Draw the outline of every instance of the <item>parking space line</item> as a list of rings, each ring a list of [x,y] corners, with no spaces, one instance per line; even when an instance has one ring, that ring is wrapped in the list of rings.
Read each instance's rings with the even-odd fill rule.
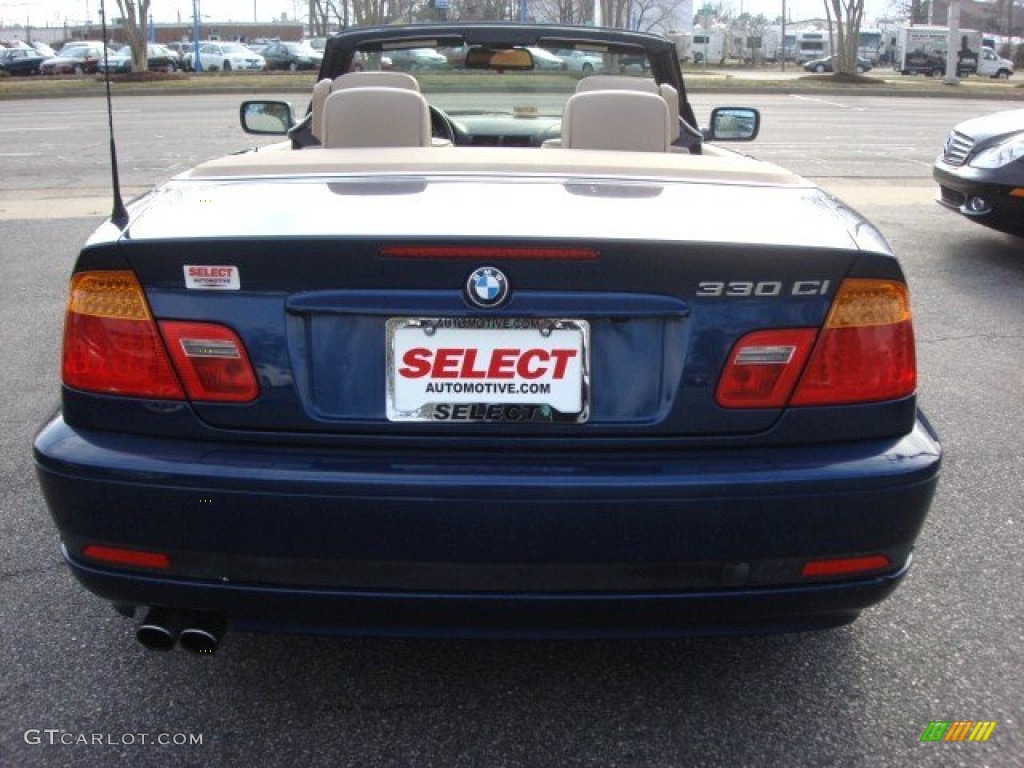
[[[869,110],[865,107],[856,107],[819,98],[806,96],[795,94],[790,94],[791,98],[799,100],[812,102],[837,107],[854,111],[865,112]]]

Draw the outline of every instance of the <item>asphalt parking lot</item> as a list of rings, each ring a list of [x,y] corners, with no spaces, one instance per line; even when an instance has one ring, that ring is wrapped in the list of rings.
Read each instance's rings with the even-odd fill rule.
[[[816,634],[629,642],[563,642],[388,640],[231,634],[212,658],[146,652],[132,637],[134,626],[73,582],[59,558],[56,536],[33,476],[30,446],[35,430],[56,404],[61,318],[67,274],[77,249],[109,209],[106,114],[95,98],[3,102],[5,188],[0,193],[0,259],[6,288],[0,300],[0,344],[5,352],[0,470],[7,492],[0,501],[0,766],[106,766],[120,761],[139,766],[571,766],[1024,766],[1021,566],[1024,403],[1024,248],[1021,240],[987,231],[935,205],[929,167],[950,126],[966,116],[1007,107],[1007,101],[820,93],[721,94],[704,90],[695,97],[699,117],[725,101],[760,107],[766,128],[748,151],[812,178],[869,216],[900,254],[913,292],[920,372],[920,401],[942,438],[947,457],[935,505],[918,545],[912,574],[894,595],[849,627]],[[123,184],[138,192],[203,160],[250,144],[237,127],[237,95],[119,97],[115,107]],[[925,743],[920,737],[935,720],[989,721],[997,723],[986,743]],[[31,132],[16,128],[28,119],[39,127]],[[280,94],[304,106],[304,94]]]

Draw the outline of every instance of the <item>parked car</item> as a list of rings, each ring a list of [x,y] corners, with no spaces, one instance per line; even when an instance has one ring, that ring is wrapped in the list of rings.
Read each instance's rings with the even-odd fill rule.
[[[965,216],[971,220],[1003,232],[1024,236],[1024,109],[1015,109],[973,118],[954,126],[934,164],[933,175],[939,186],[937,199],[940,204]]]
[[[161,44],[149,43],[147,47],[147,71],[172,73],[178,70],[180,62],[175,52]],[[112,73],[127,73],[132,71],[132,51],[128,45],[108,57],[109,68]],[[100,61],[96,69],[101,72],[107,71],[103,61]]]
[[[177,58],[177,64],[178,69],[184,69],[184,56],[187,51],[194,51],[194,44],[190,42],[173,41],[165,44],[165,47],[173,53]]]
[[[568,69],[568,66],[564,60],[558,56],[545,49],[537,47],[528,48],[533,57],[534,65],[537,70],[543,70],[560,71]]]
[[[449,62],[445,55],[435,49],[423,47],[391,50],[387,54],[393,68],[400,71],[413,72],[444,69],[449,67]]]
[[[314,69],[319,69],[323,58],[323,54],[305,43],[291,42],[278,42],[270,44],[263,49],[261,53],[266,62],[266,68],[272,70],[288,70],[292,71]]]
[[[93,74],[97,72],[99,63],[104,59],[104,44],[100,42],[76,42],[67,44],[60,49],[57,57],[44,60],[40,66],[41,73],[46,75],[73,74]],[[113,55],[115,51],[109,50],[107,55]]]
[[[0,48],[0,70],[14,76],[36,75],[40,74],[42,62],[47,58],[31,48],[18,48]]]
[[[946,64],[945,57],[924,49],[916,49],[906,53],[899,65],[901,75],[923,74],[929,77],[942,77],[946,70]]]
[[[645,55],[625,55],[619,58],[620,71],[638,70],[642,73],[648,73],[649,69],[649,63]]]
[[[32,41],[31,46],[36,52],[45,57],[50,58],[54,57],[57,55],[55,50],[47,44],[40,41]]]
[[[715,109],[699,129],[673,43],[658,35],[590,27],[465,23],[354,28],[330,39],[310,110],[296,125],[287,102],[264,99],[242,103],[242,126],[283,143],[204,162],[119,211],[88,240],[72,269],[62,350],[61,408],[34,439],[36,470],[72,573],[126,615],[144,614],[135,632],[146,647],[213,652],[225,628],[441,636],[653,636],[823,628],[844,624],[888,595],[905,576],[938,479],[942,448],[918,407],[912,314],[905,275],[885,239],[868,221],[809,181],[727,149],[721,139],[754,140],[761,116],[742,105]],[[428,45],[468,46],[460,77],[420,78],[394,71],[349,72],[355,59],[381,66],[381,52]],[[603,48],[596,69],[616,68],[625,54],[645,55],[654,73],[582,78],[541,69],[531,49],[577,44]]]
[[[469,45],[460,45],[462,46],[444,47],[437,49],[437,52],[444,56],[449,67],[459,69],[464,67],[466,53],[469,49]]]
[[[252,51],[243,44],[234,42],[208,41],[200,43],[199,49],[200,63],[203,71],[262,71],[265,67],[265,61],[261,55]],[[192,71],[196,69],[194,61],[194,51],[188,50],[185,54],[186,69]]]
[[[600,55],[587,50],[569,49],[559,49],[554,54],[565,63],[567,69],[571,71],[584,73],[588,74],[596,71],[601,72],[604,65],[604,60]]]
[[[277,43],[281,42],[279,38],[255,38],[243,41],[247,48],[256,53],[263,55],[264,50],[271,45]]]
[[[829,73],[833,72],[834,60],[835,56],[827,56],[827,57],[815,59],[807,62],[802,66],[806,71],[816,73]],[[870,61],[861,57],[857,57],[855,68],[856,74],[861,74],[869,71],[873,68]]]

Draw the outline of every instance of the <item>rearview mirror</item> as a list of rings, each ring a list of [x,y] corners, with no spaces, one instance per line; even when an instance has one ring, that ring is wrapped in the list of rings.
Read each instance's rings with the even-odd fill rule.
[[[712,110],[709,128],[705,132],[706,138],[710,140],[731,141],[751,141],[759,134],[760,116],[758,110],[750,108],[734,107],[722,107]]]
[[[294,124],[290,103],[280,101],[246,101],[241,104],[240,111],[241,126],[246,133],[261,135],[285,135]]]
[[[532,54],[527,50],[521,48],[499,49],[493,49],[481,47],[473,47],[466,52],[465,69],[480,69],[521,71],[534,69],[534,62]]]

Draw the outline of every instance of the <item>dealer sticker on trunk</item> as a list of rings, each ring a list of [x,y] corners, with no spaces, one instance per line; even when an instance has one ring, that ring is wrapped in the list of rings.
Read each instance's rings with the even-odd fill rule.
[[[588,419],[589,367],[589,324],[584,320],[499,318],[392,318],[387,321],[387,414],[390,421],[477,422],[584,422]]]
[[[183,268],[186,288],[193,290],[240,290],[240,275],[238,266],[202,265],[184,265]]]

